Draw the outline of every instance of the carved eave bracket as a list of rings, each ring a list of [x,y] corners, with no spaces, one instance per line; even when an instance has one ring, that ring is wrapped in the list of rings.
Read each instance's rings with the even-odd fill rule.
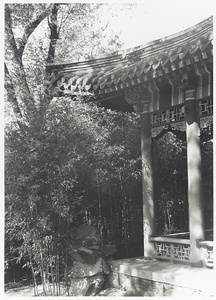
[[[148,92],[146,91],[134,91],[132,92],[128,92],[125,96],[125,100],[128,104],[132,105],[136,113],[141,114],[149,112],[149,108],[150,96]]]

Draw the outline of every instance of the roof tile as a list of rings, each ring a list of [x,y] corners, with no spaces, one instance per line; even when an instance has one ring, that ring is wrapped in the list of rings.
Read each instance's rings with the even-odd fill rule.
[[[175,34],[128,50],[115,52],[115,53],[87,61],[78,63],[50,64],[47,67],[48,74],[47,78],[56,94],[65,89],[72,91],[77,84],[81,83],[86,90],[92,89],[101,95],[133,86],[142,82],[148,81],[152,79],[174,71],[178,69],[203,60],[204,59],[211,59],[213,54],[213,48],[212,17],[196,25],[181,32]]]

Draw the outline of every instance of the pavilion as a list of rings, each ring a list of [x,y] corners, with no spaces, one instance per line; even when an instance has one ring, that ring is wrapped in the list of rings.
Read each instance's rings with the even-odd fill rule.
[[[204,131],[212,139],[213,123],[213,18],[211,17],[192,27],[167,37],[159,39],[137,47],[84,61],[68,63],[51,63],[47,65],[47,89],[52,97],[67,95],[72,97],[78,94],[91,95],[106,108],[125,111],[134,111],[141,115],[141,150],[143,167],[143,211],[144,259],[162,259],[174,262],[189,262],[192,267],[213,266],[213,241],[206,240],[204,226],[204,209],[202,185],[200,138],[200,130]],[[187,154],[188,192],[189,214],[189,234],[186,238],[183,233],[178,235],[157,236],[155,229],[154,200],[154,187],[152,167],[152,139],[165,130],[186,132]]]

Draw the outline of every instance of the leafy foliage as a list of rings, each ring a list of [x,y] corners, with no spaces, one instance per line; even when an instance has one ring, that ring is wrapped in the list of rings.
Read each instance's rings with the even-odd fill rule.
[[[205,142],[201,143],[201,147],[202,167],[203,191],[204,199],[204,206],[205,228],[208,229],[212,229],[213,227],[213,175],[213,141],[212,139]]]
[[[157,230],[157,234],[164,234],[179,231],[181,232],[188,231],[188,213],[187,190],[187,172],[186,149],[186,143],[180,140],[172,133],[168,132],[160,139],[154,141],[154,183],[156,187],[154,193],[155,198]]]
[[[58,20],[59,36],[56,47],[56,58],[61,61],[76,61],[84,59],[88,59],[96,56],[109,53],[120,49],[124,45],[120,38],[120,33],[117,27],[114,32],[110,25],[110,20],[118,15],[118,12],[122,10],[129,15],[135,4],[120,3],[120,4],[111,3],[113,4],[105,3],[87,3],[84,5],[80,3],[74,4],[74,3],[66,6],[62,6],[60,11]]]
[[[131,238],[127,235],[128,226],[133,227],[133,221],[136,217],[136,209],[141,207],[141,184],[138,117],[134,114],[120,113],[108,111],[95,105],[65,98],[59,98],[52,101],[46,115],[40,123],[37,116],[31,123],[31,127],[27,127],[24,133],[18,128],[6,128],[5,154],[6,227],[6,233],[9,244],[16,237],[23,245],[17,244],[20,257],[26,257],[27,261],[32,260],[31,266],[35,265],[36,273],[45,268],[45,261],[51,256],[61,255],[61,261],[65,262],[68,235],[71,229],[84,223],[99,226],[103,232],[104,242],[115,242],[114,237],[118,240],[118,246],[124,248],[128,238],[135,239],[130,229]],[[133,212],[127,216],[125,206]],[[44,257],[42,267],[40,257],[42,253]],[[10,256],[12,250],[9,246],[8,255]],[[116,228],[115,224],[119,224],[121,221],[121,226]],[[41,266],[38,270],[36,266]]]
[[[177,138],[173,133],[169,132],[159,139],[154,141],[154,145],[153,149],[154,153],[154,188],[155,209],[157,230],[157,234],[164,234],[176,232],[188,232],[188,211],[187,188],[187,163],[186,142]],[[212,139],[201,143],[202,165],[203,187],[205,222],[205,229],[213,229],[213,147]],[[205,133],[201,133],[201,141],[204,134]]]

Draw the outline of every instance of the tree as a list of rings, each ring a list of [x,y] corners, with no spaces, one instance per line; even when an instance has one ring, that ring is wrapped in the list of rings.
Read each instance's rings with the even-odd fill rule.
[[[118,114],[109,112],[107,116],[104,109],[78,102],[73,102],[69,99],[60,99],[52,101],[44,91],[44,67],[47,61],[52,60],[57,48],[56,40],[60,34],[58,30],[63,20],[70,17],[65,14],[66,6],[54,4],[5,4],[5,64],[6,80],[5,84],[7,100],[11,103],[16,118],[7,124],[5,130],[5,187],[6,195],[5,199],[6,223],[6,259],[19,262],[24,266],[31,267],[35,288],[38,273],[44,285],[44,294],[49,283],[49,276],[55,276],[57,285],[66,260],[64,247],[67,243],[67,228],[90,221],[98,223],[98,217],[102,222],[105,229],[108,218],[106,214],[107,203],[112,197],[103,191],[102,182],[109,180],[108,191],[112,188],[110,173],[117,172],[113,179],[118,178],[120,189],[116,187],[120,194],[112,199],[112,203],[120,197],[124,208],[127,201],[123,190],[125,185],[123,175],[129,170],[137,176],[136,166],[141,161],[136,152],[130,154],[125,144],[123,147],[115,134],[124,132],[123,136],[129,143],[130,139],[124,134],[127,130],[123,125],[122,130],[116,129],[117,125]],[[95,14],[96,4],[94,8],[87,5],[78,4],[72,7],[78,21],[90,12]],[[128,119],[127,128],[134,120],[129,115],[121,118]],[[101,36],[98,30],[95,36],[97,42]],[[125,152],[125,161],[117,159]],[[122,213],[111,212],[120,219]],[[52,16],[47,25],[46,20],[47,16]],[[126,224],[124,224],[125,236],[127,241]],[[60,15],[62,19],[56,18],[57,10]],[[51,27],[51,42],[48,32]],[[41,30],[39,37],[37,31],[39,26]],[[19,36],[20,28],[24,32]],[[101,201],[101,211],[99,205],[99,197]],[[117,45],[114,40],[111,46]],[[130,194],[128,201],[132,199]],[[60,266],[60,256],[62,260]]]
[[[60,60],[67,61],[71,59],[79,60],[81,56],[86,58],[106,52],[113,51],[120,48],[122,44],[117,35],[107,30],[109,21],[105,24],[101,25],[102,20],[101,15],[104,8],[110,14],[114,12],[112,5],[96,3],[88,4],[89,3],[63,4],[5,4],[5,60],[6,82],[5,86],[9,100],[17,117],[28,122],[32,115],[44,112],[50,100],[47,93],[44,92],[45,63]],[[128,12],[133,5],[122,4],[121,8]]]
[[[6,84],[6,88],[9,96],[12,92],[14,96],[12,101],[11,97],[10,100],[12,102],[15,113],[19,112],[19,114],[24,120],[29,121],[29,118],[36,112],[36,107],[34,102],[34,98],[31,92],[28,84],[25,70],[23,62],[23,58],[24,50],[29,39],[31,35],[37,26],[48,16],[51,11],[53,5],[46,6],[42,5],[38,5],[35,10],[31,5],[27,5],[27,7],[23,6],[22,11],[20,6],[16,4],[13,5],[13,12],[9,4],[5,4],[5,59],[7,76],[11,83],[10,85]],[[21,38],[15,38],[13,22],[13,17],[15,25],[19,21],[24,26],[23,34]],[[26,17],[23,21],[23,13],[27,12],[31,17],[35,16],[30,23],[26,23]]]
[[[58,30],[59,38],[56,45],[56,57],[58,61],[78,61],[81,59],[86,59],[94,57],[101,54],[112,52],[119,49],[123,44],[116,33],[110,32],[109,27],[109,20],[104,21],[105,11],[112,19],[112,15],[114,12],[114,8],[108,4],[96,3],[92,3],[90,4],[71,4],[66,7],[62,7],[59,13],[59,32]],[[125,3],[121,8],[127,11],[132,5],[127,6]]]

